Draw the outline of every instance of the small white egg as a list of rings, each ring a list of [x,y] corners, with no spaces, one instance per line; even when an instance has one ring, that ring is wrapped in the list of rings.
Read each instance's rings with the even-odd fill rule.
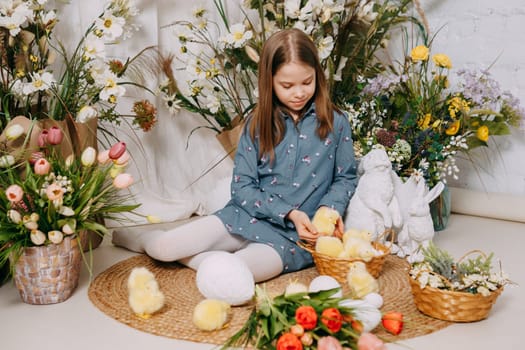
[[[379,309],[383,304],[383,298],[380,294],[376,293],[369,293],[362,299],[366,302]]]
[[[321,275],[316,277],[310,282],[309,289],[310,293],[316,292],[324,290],[328,290],[336,288],[341,288],[335,293],[330,297],[337,298],[342,298],[342,293],[341,286],[338,281],[334,278],[330,276],[326,275]]]

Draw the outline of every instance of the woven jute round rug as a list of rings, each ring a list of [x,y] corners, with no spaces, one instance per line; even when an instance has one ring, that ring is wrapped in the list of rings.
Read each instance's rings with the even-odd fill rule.
[[[204,298],[197,289],[194,271],[177,263],[159,263],[144,255],[139,255],[117,263],[98,275],[92,282],[88,291],[89,298],[96,307],[109,316],[127,325],[142,331],[162,336],[189,341],[216,344],[222,344],[243,326],[254,305],[237,306],[233,307],[228,327],[219,331],[207,332],[198,330],[192,323],[192,313],[195,306]],[[418,311],[414,304],[407,276],[408,265],[405,260],[388,255],[379,278],[380,292],[384,299],[383,312],[398,311],[404,313],[405,323],[403,331],[397,336],[389,335],[380,324],[373,332],[386,341],[397,341],[430,333],[452,324],[426,316]],[[128,300],[127,279],[132,268],[144,266],[154,273],[159,284],[166,297],[165,306],[149,319],[143,319],[136,316],[129,307]],[[316,267],[297,272],[283,275],[264,283],[268,292],[275,295],[282,294],[290,281],[297,281],[308,285],[318,274]]]

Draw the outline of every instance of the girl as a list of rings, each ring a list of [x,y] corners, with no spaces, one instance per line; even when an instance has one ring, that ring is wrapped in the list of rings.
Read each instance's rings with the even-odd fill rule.
[[[164,232],[148,232],[146,242],[140,242],[148,256],[163,261],[179,261],[195,270],[205,258],[217,251],[225,251],[233,253],[246,263],[256,282],[267,280],[282,273],[296,271],[312,264],[311,254],[296,245],[298,238],[315,242],[319,234],[310,219],[321,205],[336,209],[342,216],[355,189],[356,183],[356,168],[349,122],[330,102],[326,80],[314,44],[306,34],[297,29],[288,29],[274,34],[265,42],[260,59],[258,73],[259,102],[252,116],[248,117],[236,151],[231,188],[231,199],[225,207],[213,214]],[[340,218],[337,225],[339,231],[343,232],[343,224]]]

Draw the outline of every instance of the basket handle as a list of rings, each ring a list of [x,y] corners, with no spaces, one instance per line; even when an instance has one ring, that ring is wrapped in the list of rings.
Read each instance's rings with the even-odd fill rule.
[[[469,255],[476,254],[476,253],[480,255],[484,258],[486,259],[487,257],[486,253],[480,250],[471,250],[463,255],[457,262],[458,263],[459,263],[469,256]]]
[[[390,241],[393,246],[394,242],[394,241],[396,233],[393,228],[386,228],[384,232],[379,235],[376,240],[378,240],[384,237],[390,237]]]

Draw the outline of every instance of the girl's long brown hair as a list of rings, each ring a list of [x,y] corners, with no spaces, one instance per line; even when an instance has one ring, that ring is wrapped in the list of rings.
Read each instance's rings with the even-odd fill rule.
[[[274,158],[274,148],[282,141],[285,131],[285,124],[280,112],[282,107],[273,91],[273,76],[282,65],[292,62],[305,64],[315,69],[316,79],[315,92],[313,98],[315,105],[318,122],[317,134],[323,140],[333,128],[333,112],[334,108],[328,92],[327,81],[320,63],[316,46],[307,34],[298,29],[286,29],[272,35],[264,44],[258,67],[258,80],[259,100],[253,115],[253,120],[250,126],[250,135],[253,141],[257,133],[259,137],[259,156],[269,154],[272,162]]]

